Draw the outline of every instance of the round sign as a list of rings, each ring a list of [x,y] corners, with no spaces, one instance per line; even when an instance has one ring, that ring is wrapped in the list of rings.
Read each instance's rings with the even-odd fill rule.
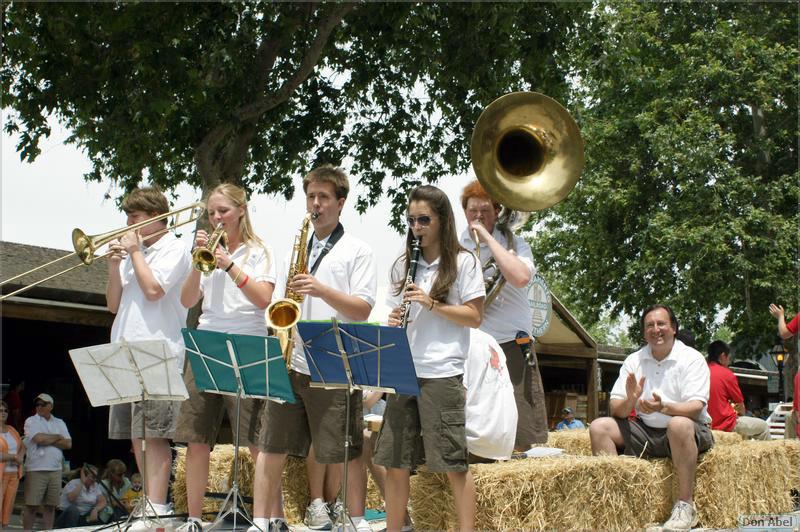
[[[528,304],[532,311],[532,336],[537,337],[541,336],[549,329],[552,313],[552,300],[550,292],[545,279],[536,273],[532,278],[527,287]]]

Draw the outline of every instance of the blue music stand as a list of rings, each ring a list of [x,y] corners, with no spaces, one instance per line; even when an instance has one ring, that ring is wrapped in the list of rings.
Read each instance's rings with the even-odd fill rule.
[[[353,531],[356,527],[350,518],[347,507],[347,493],[349,450],[351,445],[350,424],[350,404],[349,397],[356,390],[374,390],[390,393],[419,396],[419,387],[405,328],[384,326],[367,323],[340,323],[334,317],[328,321],[300,321],[297,326],[310,371],[311,387],[331,389],[343,389],[347,391],[343,474],[341,491],[344,510],[333,525],[333,530],[347,530],[348,524]]]
[[[232,422],[234,438],[234,465],[232,486],[211,528],[217,528],[229,514],[233,514],[233,530],[236,530],[237,518],[240,514],[250,525],[254,525],[247,512],[238,489],[238,458],[240,419],[240,403],[242,398],[253,398],[266,399],[281,403],[285,402],[294,403],[295,399],[278,339],[271,337],[232,334],[183,328],[182,332],[187,354],[195,380],[196,389],[203,392],[236,396],[236,420]]]
[[[325,321],[302,321],[297,324],[310,372],[312,386],[333,389],[377,390],[382,392],[418,396],[419,390],[416,374],[405,329],[369,323],[342,323],[333,318]]]

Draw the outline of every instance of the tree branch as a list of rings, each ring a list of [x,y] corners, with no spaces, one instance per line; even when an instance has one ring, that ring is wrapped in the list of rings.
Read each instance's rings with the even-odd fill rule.
[[[300,84],[307,79],[318,62],[331,33],[344,17],[358,5],[354,3],[342,3],[319,25],[317,35],[305,54],[302,62],[293,76],[284,83],[284,85],[270,95],[264,95],[255,102],[241,107],[233,113],[239,120],[244,121],[260,117],[263,113],[287,100]]]

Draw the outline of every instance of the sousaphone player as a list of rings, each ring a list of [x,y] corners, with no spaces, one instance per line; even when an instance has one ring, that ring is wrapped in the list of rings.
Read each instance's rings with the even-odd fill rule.
[[[528,303],[527,288],[535,271],[531,249],[527,242],[512,231],[523,224],[514,222],[514,215],[547,208],[561,201],[575,187],[584,163],[583,144],[578,127],[564,108],[554,100],[539,93],[519,92],[500,97],[485,109],[475,126],[471,146],[473,167],[478,179],[465,187],[460,200],[469,226],[461,235],[460,243],[480,257],[488,277],[483,321],[480,328],[495,338],[504,350],[518,408],[518,422],[515,443],[516,450],[527,450],[533,443],[543,443],[547,441],[548,424],[543,385],[531,339],[532,313]]]

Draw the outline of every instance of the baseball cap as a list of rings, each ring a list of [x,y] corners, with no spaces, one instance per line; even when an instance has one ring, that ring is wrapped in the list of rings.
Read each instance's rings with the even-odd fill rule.
[[[571,413],[569,414],[573,413],[573,410],[569,407],[565,407],[562,411],[562,413],[566,413],[564,414]]]
[[[42,393],[37,396],[35,400],[40,400],[46,403],[48,403],[53,404],[54,402],[53,397],[46,393]]]

